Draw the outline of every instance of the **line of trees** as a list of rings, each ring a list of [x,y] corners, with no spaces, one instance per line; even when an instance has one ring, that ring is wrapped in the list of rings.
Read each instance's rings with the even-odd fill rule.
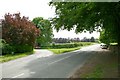
[[[84,37],[84,38],[80,40],[79,38],[53,38],[53,43],[64,43],[77,42],[96,42],[98,40],[93,37],[89,38]]]

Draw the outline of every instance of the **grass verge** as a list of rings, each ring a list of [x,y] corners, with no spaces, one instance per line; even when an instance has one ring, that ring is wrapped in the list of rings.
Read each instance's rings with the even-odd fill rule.
[[[59,54],[72,51],[80,49],[82,47],[84,47],[89,45],[96,44],[92,42],[78,42],[74,43],[70,43],[60,44],[56,44],[60,46],[61,45],[67,46],[65,45],[69,44],[78,44],[80,46],[76,47],[75,46],[72,48],[68,47],[70,48],[62,48],[64,47],[57,48],[59,47],[55,48],[51,48],[47,49],[49,50],[56,54]],[[73,45],[71,45],[71,46],[72,46]]]
[[[80,49],[80,47],[77,47],[73,48],[67,48],[55,49],[47,49],[49,50],[56,54],[59,54],[72,51]]]
[[[119,76],[118,71],[118,57],[117,53],[116,55],[112,55],[115,54],[110,52],[111,51],[106,51],[102,52],[104,51],[100,51],[96,53],[95,53],[92,58],[91,58],[85,63],[83,67],[81,67],[78,69],[76,71],[72,76],[69,77],[72,78],[71,80],[74,78],[118,78],[118,74]]]
[[[102,66],[97,66],[99,65],[95,66],[93,71],[90,73],[83,76],[83,77],[88,78],[99,78],[103,75],[103,71]]]
[[[30,52],[22,53],[13,54],[15,55],[9,54],[0,56],[0,63],[6,62],[12,60],[23,57],[27,56],[34,53],[34,51]]]
[[[103,64],[105,65],[101,64],[96,64],[98,65],[94,66],[93,65],[94,69],[92,69],[92,71],[87,73],[87,74],[82,75],[79,77],[88,78],[117,78],[118,77],[117,74],[117,70],[118,66],[117,63],[112,63],[108,64]]]

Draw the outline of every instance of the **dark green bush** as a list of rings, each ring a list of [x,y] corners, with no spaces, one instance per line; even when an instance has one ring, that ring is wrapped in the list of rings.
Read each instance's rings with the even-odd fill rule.
[[[20,53],[29,52],[33,51],[33,47],[28,45],[14,45],[15,53]]]
[[[8,44],[3,43],[2,46],[2,55],[9,54],[11,54],[15,52],[15,51],[14,47],[13,47]]]
[[[7,42],[3,39],[1,40],[0,41],[0,48],[2,51],[2,55],[10,54],[14,54],[19,53],[29,52],[33,51],[33,47],[29,45],[14,45],[10,44],[12,45],[5,43]]]
[[[2,48],[2,55],[11,54],[15,54],[20,53],[29,52],[33,51],[33,47],[28,45],[11,45],[3,43]]]

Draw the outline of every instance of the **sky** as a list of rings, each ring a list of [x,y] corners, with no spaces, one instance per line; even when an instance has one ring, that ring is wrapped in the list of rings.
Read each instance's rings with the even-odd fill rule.
[[[30,21],[31,20],[36,17],[43,17],[45,19],[51,18],[55,16],[55,8],[48,5],[48,2],[52,0],[0,0],[0,19],[3,19],[6,12],[7,13],[11,13],[11,14],[20,12],[22,17],[23,16],[29,17]],[[100,35],[98,32],[94,32],[91,34],[88,33],[90,32],[84,33],[74,34],[76,33],[72,30],[73,31],[62,30],[58,32],[55,31],[57,30],[53,30],[54,37],[57,38],[69,38],[67,37],[71,38],[75,38],[79,37],[81,39],[85,37],[90,38],[92,37],[99,38],[99,34]]]

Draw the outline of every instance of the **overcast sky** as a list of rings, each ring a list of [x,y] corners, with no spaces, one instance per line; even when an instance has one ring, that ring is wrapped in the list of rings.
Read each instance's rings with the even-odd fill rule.
[[[22,16],[30,17],[28,18],[31,20],[36,17],[42,17],[46,19],[50,18],[55,16],[54,8],[52,8],[52,7],[48,5],[48,2],[52,0],[0,0],[0,19],[1,19],[5,18],[3,17],[5,13],[11,13],[11,14],[15,13],[20,12]],[[90,32],[79,34],[75,34],[74,31],[68,31],[70,32],[66,31],[68,30],[60,31],[57,33],[54,29],[53,34],[54,32],[54,37],[56,38],[60,38],[60,37],[64,38],[68,38],[68,37],[70,38],[74,38],[79,37],[81,39],[85,37],[91,38],[92,37],[98,38],[99,37],[99,33],[97,32],[95,32],[91,34],[88,33]]]

